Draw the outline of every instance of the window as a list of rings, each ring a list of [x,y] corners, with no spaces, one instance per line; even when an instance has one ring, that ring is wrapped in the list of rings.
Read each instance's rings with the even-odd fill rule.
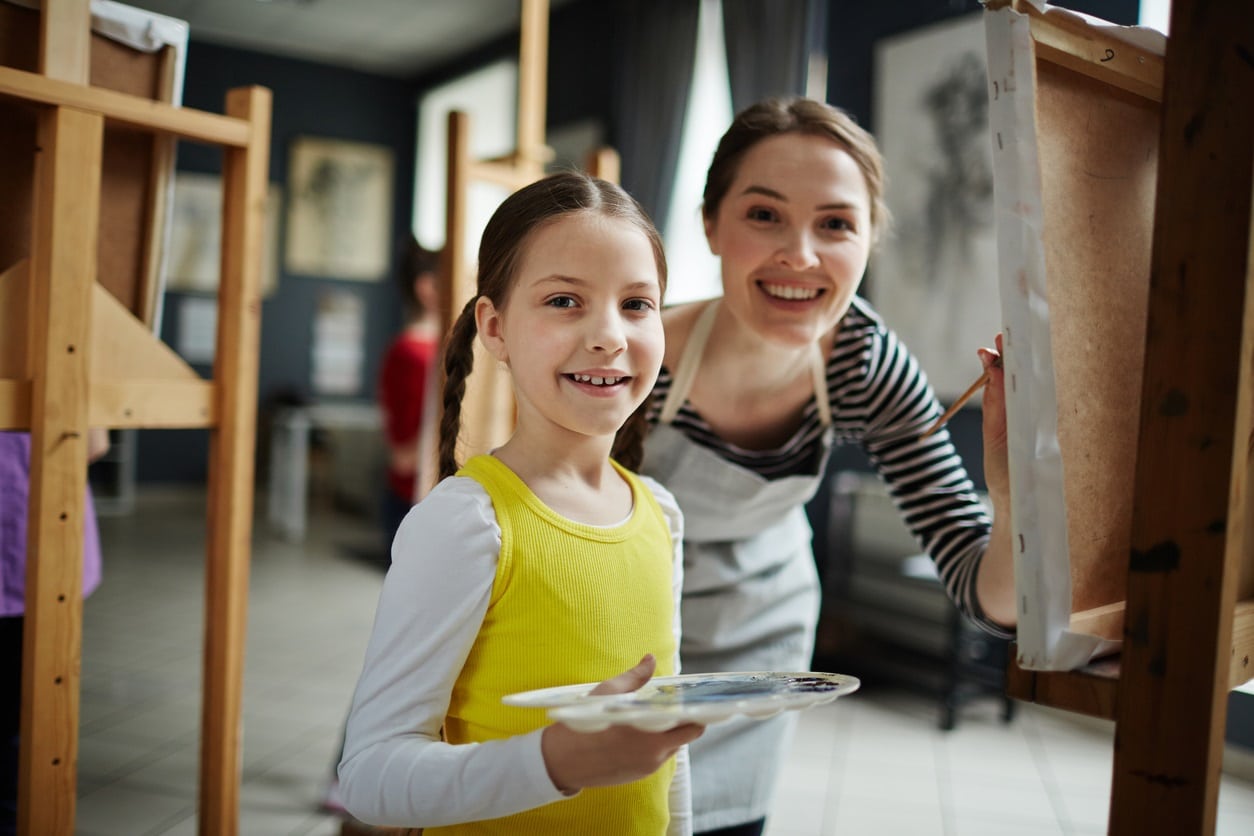
[[[518,63],[511,59],[492,64],[430,90],[419,100],[414,192],[415,202],[412,229],[419,242],[429,249],[442,249],[445,239],[447,168],[447,124],[449,111],[457,110],[469,113],[471,130],[470,153],[473,159],[498,157],[512,152],[516,145]],[[468,197],[467,244],[472,249],[471,262],[475,260],[478,243],[487,220],[506,195],[505,189],[487,184],[472,183]]]
[[[1168,32],[1170,12],[1170,0],[1141,0],[1140,4],[1139,21],[1140,25],[1152,27],[1164,33]]]
[[[700,208],[706,173],[719,139],[730,124],[733,116],[723,34],[721,0],[702,0],[699,13],[697,49],[675,180],[667,218],[663,227],[669,278],[666,300],[667,305],[719,296],[722,292],[718,259],[710,253],[705,238]]]

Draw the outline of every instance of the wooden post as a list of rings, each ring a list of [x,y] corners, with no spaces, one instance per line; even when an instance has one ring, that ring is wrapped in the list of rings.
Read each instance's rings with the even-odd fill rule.
[[[1242,337],[1250,275],[1251,186],[1254,181],[1254,63],[1248,51],[1254,27],[1254,4],[1175,0],[1167,50],[1145,364],[1121,681],[1118,688],[1110,834],[1214,833],[1239,566],[1226,555],[1228,534],[1240,531],[1229,517],[1237,391],[1248,392],[1254,381],[1240,378]],[[1236,444],[1248,447],[1248,425]]]
[[[237,833],[241,755],[241,709],[253,497],[253,469],[261,307],[260,276],[270,137],[271,94],[267,89],[253,87],[229,91],[225,113],[248,122],[253,126],[247,146],[227,149],[224,161],[223,231],[215,371],[218,410],[216,427],[211,431],[206,596],[199,833],[232,836]]]
[[[46,0],[41,18],[41,45],[39,70],[42,75],[59,80],[85,85],[89,83],[91,26],[90,21],[90,0]]]
[[[589,154],[586,164],[586,170],[593,176],[610,182],[617,183],[621,182],[621,157],[615,149],[608,147],[600,147]]]
[[[548,161],[548,150],[545,144],[546,122],[546,100],[549,0],[521,0],[518,109],[517,114],[516,165],[534,180],[542,177],[544,163]]]
[[[35,201],[31,254],[31,331],[28,351],[32,371],[30,494],[22,679],[22,703],[18,833],[42,836],[69,836],[74,828],[82,615],[82,565],[87,459],[88,379],[92,288],[95,282],[103,120],[99,115],[55,107],[39,114]]]

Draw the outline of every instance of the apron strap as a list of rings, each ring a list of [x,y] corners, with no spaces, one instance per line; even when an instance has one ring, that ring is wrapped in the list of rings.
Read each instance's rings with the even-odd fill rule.
[[[825,358],[820,343],[816,343],[812,357],[812,371],[814,391],[816,406],[821,425],[825,428],[829,427],[832,422],[831,406],[827,383]]]
[[[681,355],[680,361],[659,417],[659,423],[670,424],[685,401],[698,371],[704,348],[715,321],[720,300],[716,298],[710,301],[699,315]],[[832,424],[831,409],[827,386],[825,358],[820,344],[816,342],[812,355],[811,370],[817,410],[821,425],[826,428]]]
[[[670,424],[686,399],[699,368],[701,357],[717,314],[719,299],[715,298],[710,301],[699,316],[685,346],[668,394],[659,417],[659,423]]]

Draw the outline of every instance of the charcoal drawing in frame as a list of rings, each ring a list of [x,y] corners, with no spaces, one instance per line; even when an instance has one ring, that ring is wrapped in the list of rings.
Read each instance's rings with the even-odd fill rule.
[[[942,401],[953,401],[981,373],[976,348],[992,344],[1000,326],[991,147],[989,135],[986,48],[982,13],[977,13],[881,40],[875,46],[874,132],[884,155],[887,178],[885,199],[894,220],[872,256],[867,286],[868,299],[916,355]]]
[[[284,262],[287,272],[300,275],[360,281],[378,281],[386,275],[389,268],[394,172],[393,152],[387,147],[373,144],[313,137],[298,137],[291,145],[289,163],[287,233]]]

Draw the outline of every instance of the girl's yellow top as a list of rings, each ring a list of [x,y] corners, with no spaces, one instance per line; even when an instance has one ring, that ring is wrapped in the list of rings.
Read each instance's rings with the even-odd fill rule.
[[[484,454],[468,461],[458,474],[477,480],[491,498],[501,533],[501,546],[490,603],[482,626],[452,692],[444,727],[445,740],[458,745],[527,733],[548,723],[544,710],[505,706],[500,698],[514,692],[604,680],[631,668],[648,652],[656,656],[658,676],[674,674],[673,547],[667,522],[652,492],[633,474],[614,464],[632,488],[634,503],[631,517],[620,526],[598,527],[572,522],[549,509],[502,461]],[[512,816],[424,831],[431,836],[458,834],[661,836],[669,820],[667,795],[674,768],[673,759],[651,776],[629,784],[584,790],[570,798]]]

